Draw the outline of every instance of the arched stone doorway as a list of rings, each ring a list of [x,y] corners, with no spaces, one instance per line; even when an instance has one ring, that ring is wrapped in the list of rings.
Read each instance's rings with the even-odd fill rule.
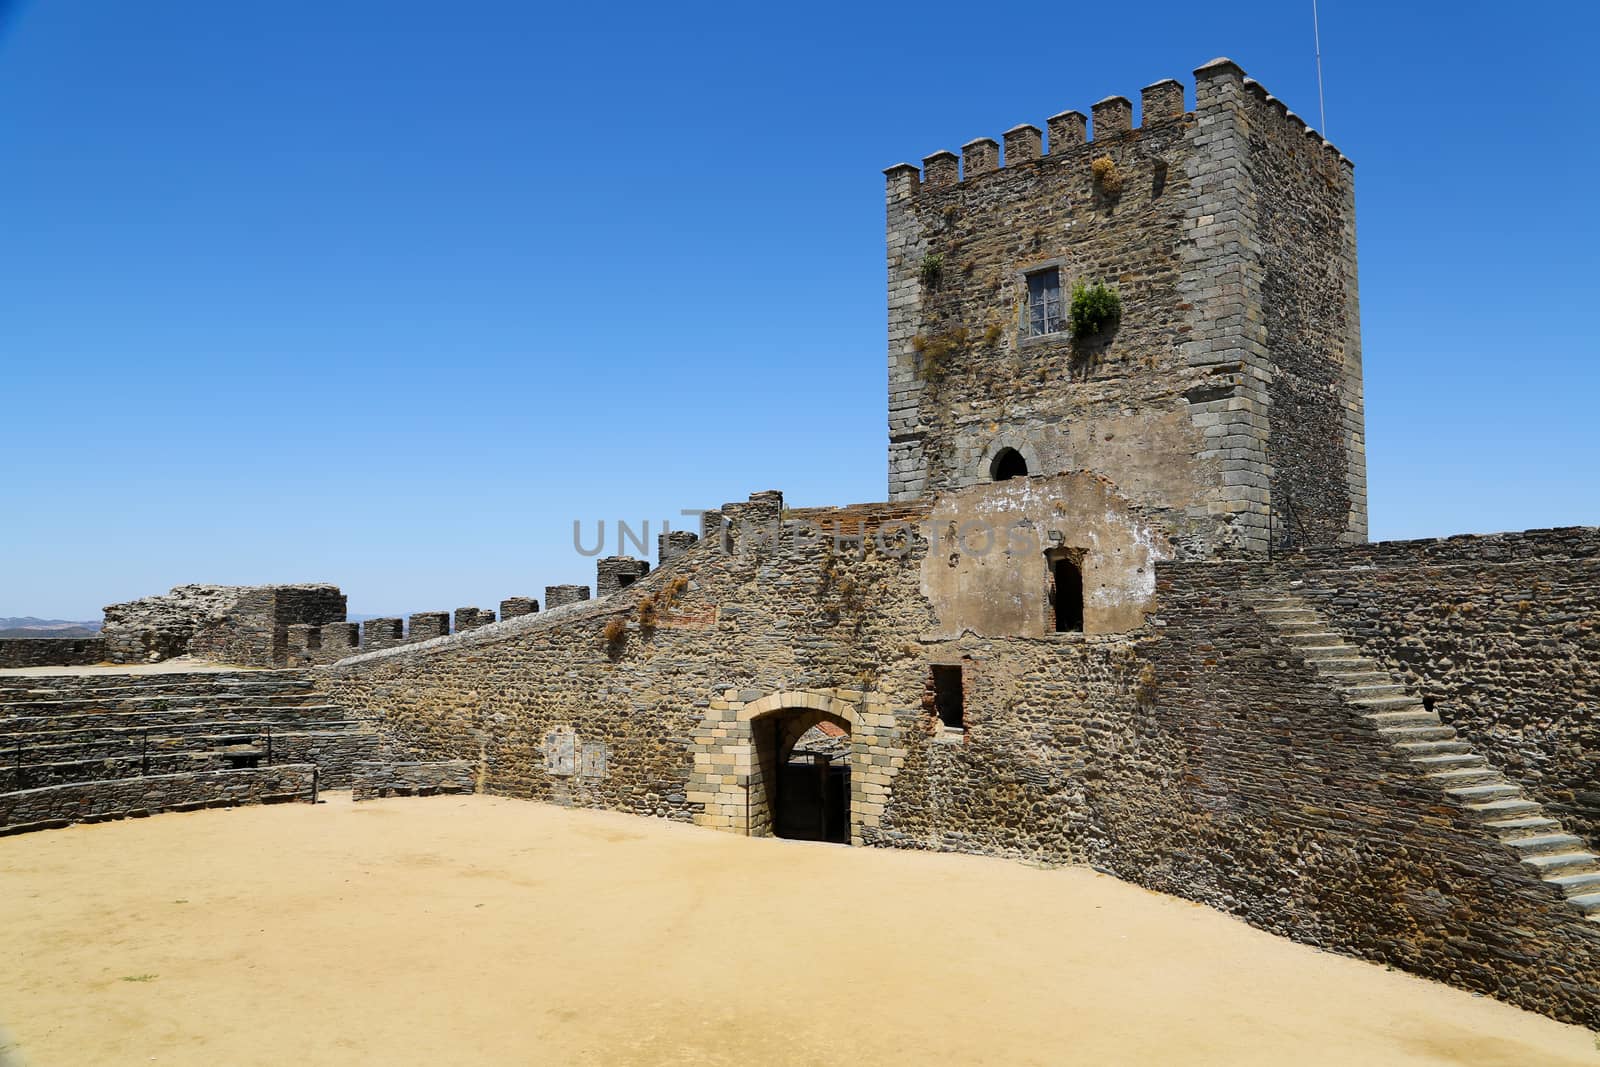
[[[894,779],[906,756],[898,715],[921,721],[921,709],[907,708],[897,713],[881,693],[842,689],[786,690],[761,695],[745,690],[728,689],[708,699],[705,717],[691,736],[692,765],[685,798],[700,807],[693,819],[698,825],[755,836],[771,836],[774,785],[769,785],[768,770],[775,778],[781,757],[788,761],[809,731],[825,722],[844,735],[850,752],[847,819],[851,844],[867,844],[864,834],[881,828]],[[831,744],[836,749],[842,740],[836,735]]]
[[[803,707],[777,709],[750,720],[757,782],[753,782],[750,833],[794,839],[849,843],[851,836],[850,719],[832,711]]]

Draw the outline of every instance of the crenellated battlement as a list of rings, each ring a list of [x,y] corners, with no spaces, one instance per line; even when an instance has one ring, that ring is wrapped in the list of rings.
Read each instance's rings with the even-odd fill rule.
[[[1336,163],[1353,170],[1354,164],[1299,115],[1289,109],[1283,101],[1271,94],[1256,80],[1246,76],[1241,78],[1241,83],[1254,100],[1268,109],[1277,122],[1293,133],[1306,137],[1308,146],[1323,153],[1330,163]]]
[[[943,189],[1015,167],[1062,159],[1087,145],[1109,147],[1157,126],[1188,120],[1195,114],[1187,109],[1184,83],[1170,77],[1145,86],[1140,93],[1139,122],[1135,126],[1133,101],[1122,95],[1111,95],[1090,106],[1090,117],[1072,109],[1047,118],[1044,133],[1036,125],[1022,124],[1004,132],[1003,143],[984,136],[963,144],[960,155],[944,149],[923,158],[921,169],[910,163],[899,163],[885,170],[890,198],[915,194],[922,189]],[[1354,165],[1307,123],[1230,60],[1221,57],[1195,69],[1197,111],[1228,104],[1224,95],[1202,92],[1208,82],[1219,80],[1237,81],[1248,94],[1330,160],[1349,168]]]

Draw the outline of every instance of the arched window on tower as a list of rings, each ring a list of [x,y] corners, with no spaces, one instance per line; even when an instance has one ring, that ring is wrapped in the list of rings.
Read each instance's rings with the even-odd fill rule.
[[[999,450],[995,455],[990,466],[990,474],[993,481],[1003,481],[1028,475],[1027,463],[1015,448],[1006,447]]]

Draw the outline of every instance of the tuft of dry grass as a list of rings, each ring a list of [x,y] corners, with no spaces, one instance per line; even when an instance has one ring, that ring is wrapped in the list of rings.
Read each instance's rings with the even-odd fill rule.
[[[930,384],[941,382],[949,373],[951,357],[967,343],[969,335],[965,326],[956,326],[948,330],[929,335],[919,335],[913,338],[913,350],[919,354],[918,376]]]
[[[1148,709],[1155,705],[1159,692],[1159,680],[1153,664],[1146,662],[1140,672],[1135,688],[1135,697],[1138,704],[1142,707]]]
[[[1091,168],[1095,182],[1105,196],[1113,199],[1120,195],[1123,187],[1123,177],[1115,161],[1108,156],[1102,156],[1094,159],[1091,164]]]

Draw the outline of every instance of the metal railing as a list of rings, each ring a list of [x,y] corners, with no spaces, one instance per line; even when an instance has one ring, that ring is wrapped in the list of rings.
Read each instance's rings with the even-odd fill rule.
[[[1268,555],[1269,560],[1280,554],[1297,550],[1309,542],[1309,537],[1291,496],[1286,493],[1281,495],[1281,503],[1277,495],[1269,506]]]

